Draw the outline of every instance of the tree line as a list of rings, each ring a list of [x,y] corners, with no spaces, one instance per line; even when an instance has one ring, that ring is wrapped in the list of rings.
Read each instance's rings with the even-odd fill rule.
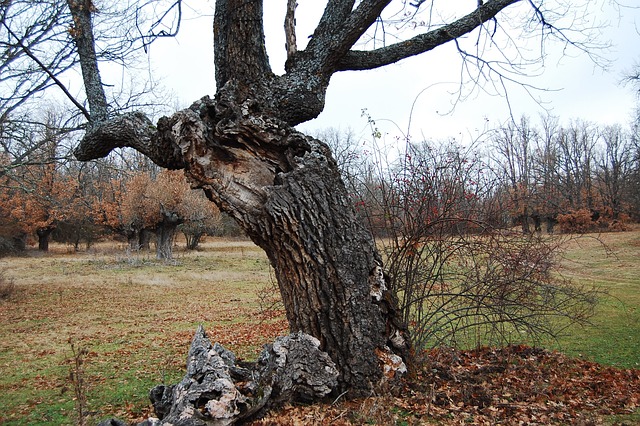
[[[519,226],[526,235],[535,232],[579,232],[621,230],[629,223],[640,219],[640,152],[638,126],[600,125],[579,120],[562,125],[557,117],[542,116],[537,125],[524,116],[488,132],[470,147],[463,147],[451,142],[396,143],[401,152],[393,163],[386,163],[386,157],[362,151],[360,142],[352,133],[329,129],[319,132],[331,145],[349,184],[354,207],[361,217],[365,217],[375,234],[382,236],[388,231],[383,204],[393,204],[400,212],[418,209],[425,212],[424,224],[446,219],[456,228],[474,232],[485,226],[504,228]],[[158,258],[171,258],[171,243],[178,225],[186,237],[188,248],[195,249],[203,235],[222,233],[224,226],[237,233],[202,193],[191,190],[184,177],[175,172],[163,171],[137,152],[129,151],[87,164],[68,159],[67,150],[74,133],[59,125],[61,120],[49,110],[42,120],[26,120],[1,136],[3,147],[0,204],[2,216],[1,234],[4,248],[21,250],[37,240],[38,248],[46,251],[51,237],[78,247],[81,242],[88,244],[107,233],[125,237],[131,249],[149,248],[151,236],[157,239]]]
[[[455,140],[413,142],[408,136],[394,140],[391,148],[380,140],[381,134],[372,122],[373,146],[357,142],[356,136],[349,130],[326,129],[318,134],[331,145],[349,188],[355,208],[377,236],[384,237],[399,224],[388,222],[391,216],[401,222],[414,211],[420,211],[420,226],[446,223],[452,230],[477,233],[489,228],[500,229],[519,227],[523,234],[542,233],[573,233],[621,231],[640,219],[640,140],[637,123],[625,127],[621,124],[601,125],[577,119],[562,125],[558,117],[541,116],[537,125],[527,116],[488,131],[469,145],[458,144]]]
[[[73,245],[77,251],[81,243],[89,245],[101,238],[121,238],[126,241],[129,250],[149,249],[151,239],[155,242],[158,259],[171,259],[175,233],[179,230],[185,235],[188,249],[196,249],[203,236],[221,234],[226,223],[215,205],[209,201],[201,191],[192,190],[184,175],[175,171],[161,170],[146,158],[132,151],[90,163],[82,163],[69,159],[65,152],[73,134],[55,126],[50,112],[44,121],[24,122],[21,131],[2,134],[3,153],[0,162],[0,246],[4,253],[26,250],[27,245],[36,243],[40,250],[47,251],[50,239]]]

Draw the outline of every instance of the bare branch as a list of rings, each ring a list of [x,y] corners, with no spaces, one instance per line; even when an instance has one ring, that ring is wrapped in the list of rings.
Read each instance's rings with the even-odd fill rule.
[[[492,19],[505,8],[521,0],[492,0],[480,6],[473,12],[445,26],[414,37],[408,40],[370,51],[349,51],[340,62],[337,71],[372,69],[391,64],[406,58],[430,51],[436,47],[469,33],[484,23]]]
[[[88,120],[90,118],[89,113],[80,102],[77,101],[74,96],[70,93],[66,87],[56,76],[51,69],[41,62],[12,30],[7,25],[3,20],[2,24],[8,32],[16,41],[17,45],[22,49],[24,53],[36,63],[41,70],[47,74],[50,79],[54,81],[55,85],[61,89],[65,95],[82,113]]]
[[[162,14],[150,27],[146,35],[143,32],[140,28],[141,16],[140,17],[141,10],[145,5],[137,6],[135,13],[135,25],[140,35],[143,45],[144,52],[147,52],[147,47],[158,38],[165,37],[174,37],[178,34],[182,20],[182,0],[177,0],[162,13]],[[156,31],[158,27],[165,25],[165,21],[171,13],[176,13],[175,22],[171,24],[169,31],[163,30]]]
[[[291,59],[297,50],[296,34],[295,29],[295,10],[297,6],[297,0],[288,0],[284,26],[286,42],[285,40],[287,55],[287,59]]]

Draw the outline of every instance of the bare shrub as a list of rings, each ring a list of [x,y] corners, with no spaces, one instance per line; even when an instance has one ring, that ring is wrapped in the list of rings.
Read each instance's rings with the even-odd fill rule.
[[[376,188],[362,195],[359,207],[364,207],[370,222],[383,238],[380,238],[390,284],[398,298],[403,318],[411,327],[414,343],[417,348],[440,345],[465,346],[487,344],[506,344],[514,342],[556,336],[572,323],[585,323],[593,312],[597,291],[577,286],[561,277],[558,268],[564,240],[560,237],[543,237],[539,235],[527,235],[496,227],[486,214],[500,208],[492,205],[498,182],[491,181],[486,165],[479,156],[453,144],[440,148],[424,145],[409,145],[397,168],[379,166],[376,185],[369,184],[364,188]]]
[[[68,340],[72,353],[71,364],[67,378],[72,387],[74,394],[74,400],[78,426],[83,426],[87,424],[89,419],[87,392],[86,376],[84,367],[86,355],[90,352],[85,347],[77,347],[72,338]]]
[[[520,341],[524,338],[537,339],[556,336],[571,323],[585,323],[593,312],[593,306],[597,300],[595,290],[577,286],[558,275],[558,258],[563,240],[557,238],[545,238],[495,229],[482,235],[444,235],[440,238],[398,240],[387,247],[389,275],[400,300],[404,318],[412,327],[414,342],[418,347],[442,345],[463,346],[490,344],[502,345]]]

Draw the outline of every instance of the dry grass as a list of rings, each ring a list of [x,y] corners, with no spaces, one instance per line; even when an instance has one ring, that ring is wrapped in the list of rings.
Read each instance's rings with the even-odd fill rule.
[[[19,292],[0,306],[0,391],[3,400],[0,424],[70,424],[73,417],[73,393],[67,380],[71,355],[70,340],[89,350],[86,359],[89,407],[96,419],[103,415],[114,414],[133,420],[148,415],[147,391],[156,383],[176,381],[183,373],[186,352],[196,326],[202,322],[213,339],[220,342],[244,358],[255,357],[264,343],[287,331],[283,316],[261,321],[257,292],[271,281],[265,254],[250,243],[211,241],[198,252],[179,252],[171,264],[157,263],[151,254],[125,255],[122,249],[112,244],[101,244],[86,253],[68,254],[65,246],[53,246],[50,254],[31,253],[27,256],[3,260],[7,279],[13,281]]]
[[[146,393],[154,384],[175,382],[182,376],[189,343],[196,326],[203,322],[210,336],[245,358],[255,357],[263,344],[288,331],[281,311],[268,318],[260,317],[261,290],[272,281],[265,254],[249,242],[210,240],[197,252],[177,252],[175,261],[169,264],[157,262],[153,253],[127,255],[123,246],[103,242],[86,252],[76,253],[64,246],[52,245],[49,255],[31,251],[27,256],[1,259],[0,264],[6,282],[12,282],[14,287],[9,298],[0,302],[0,424],[73,424],[76,418],[73,385],[67,378],[74,361],[69,341],[86,350],[84,372],[87,385],[87,411],[93,421],[112,414],[131,421],[141,420],[151,413]],[[630,233],[608,234],[601,237],[611,249],[609,257],[596,240],[582,240],[569,250],[565,273],[573,278],[609,287],[614,297],[602,307],[594,328],[575,330],[573,339],[560,342],[563,349],[600,360],[598,351],[604,352],[612,364],[620,364],[612,355],[623,354],[624,360],[639,359],[640,265],[640,229]],[[381,417],[371,414],[377,400],[363,401],[361,417],[351,415],[354,421]],[[406,424],[403,412],[384,412],[398,424]],[[334,415],[343,420],[342,411]]]

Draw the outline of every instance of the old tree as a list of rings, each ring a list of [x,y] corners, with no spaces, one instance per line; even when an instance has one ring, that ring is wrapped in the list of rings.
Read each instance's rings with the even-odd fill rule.
[[[338,374],[333,394],[349,391],[352,396],[371,393],[393,365],[410,364],[411,345],[406,327],[397,320],[394,299],[386,285],[382,262],[370,233],[356,219],[337,166],[326,144],[298,132],[294,126],[319,116],[324,107],[326,90],[334,73],[379,68],[430,50],[479,30],[486,42],[502,30],[500,19],[502,10],[520,2],[527,12],[529,31],[563,35],[547,20],[540,1],[496,0],[469,2],[467,14],[448,22],[436,22],[431,9],[436,1],[396,2],[389,0],[327,0],[322,17],[303,51],[297,49],[294,21],[295,1],[288,1],[285,25],[287,58],[284,74],[274,74],[266,52],[262,0],[216,0],[213,27],[214,39],[216,95],[202,98],[190,107],[154,124],[141,112],[111,116],[102,89],[91,28],[92,14],[97,11],[88,0],[67,0],[74,22],[73,35],[80,60],[90,111],[86,134],[74,153],[79,160],[90,160],[105,156],[116,147],[133,147],[164,168],[183,170],[193,186],[201,188],[220,209],[232,216],[258,246],[264,249],[274,269],[292,332],[303,332],[319,339],[319,348],[331,357]],[[410,17],[424,8],[429,18],[415,26],[408,39],[375,47],[362,42],[365,35],[381,22],[386,9],[400,8]],[[480,74],[487,62],[460,49],[465,58],[474,57]]]

